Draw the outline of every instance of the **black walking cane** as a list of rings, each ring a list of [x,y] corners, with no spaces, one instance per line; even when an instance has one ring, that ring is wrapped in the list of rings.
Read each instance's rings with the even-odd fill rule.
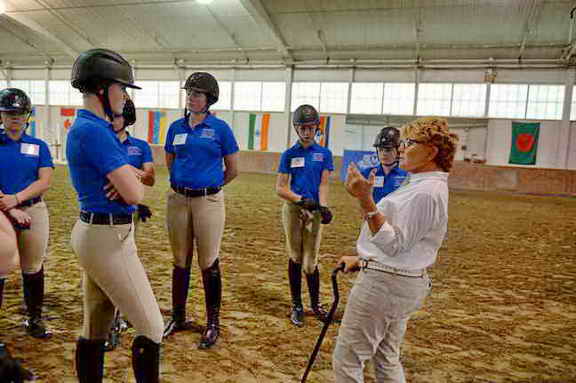
[[[331,275],[332,285],[334,300],[331,307],[320,334],[313,351],[311,355],[306,369],[302,378],[301,383],[305,383],[309,373],[313,365],[329,326],[332,321],[338,305],[339,301],[339,294],[337,280],[337,275],[339,271],[343,271],[345,267],[345,264],[341,264],[336,268],[334,269]]]

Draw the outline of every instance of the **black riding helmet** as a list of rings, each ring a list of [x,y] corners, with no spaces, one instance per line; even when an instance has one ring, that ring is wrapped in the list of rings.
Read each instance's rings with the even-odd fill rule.
[[[206,94],[208,106],[215,104],[219,98],[219,88],[218,83],[214,76],[209,73],[205,72],[195,72],[189,76],[183,88],[188,92],[188,91],[192,90]]]
[[[399,147],[400,141],[400,130],[394,127],[388,126],[383,128],[382,128],[376,137],[373,146],[377,148],[393,148],[395,149]]]
[[[32,106],[31,101],[27,94],[23,91],[19,89],[15,88],[7,88],[0,91],[0,112],[18,112],[22,114],[32,113]]]
[[[119,83],[129,88],[142,89],[135,85],[133,71],[130,63],[119,54],[111,50],[98,48],[96,49],[91,49],[80,54],[74,63],[71,76],[71,85],[83,93],[94,93],[99,97],[103,105],[104,111],[111,121],[113,116],[108,96],[108,87],[114,83]],[[97,93],[101,89],[105,90],[102,96]]]
[[[15,88],[7,88],[0,91],[0,112],[15,112],[19,114],[27,114],[26,124],[26,128],[28,127],[29,121],[30,116],[32,112],[32,106],[31,101],[27,94],[23,91],[19,89]],[[0,140],[2,144],[5,140],[5,132],[2,128]],[[2,123],[1,118],[0,119],[0,123]]]
[[[135,106],[132,100],[131,99],[127,99],[125,103],[122,116],[123,116],[124,120],[124,128],[135,124],[136,122],[136,111]]]
[[[311,105],[307,104],[303,104],[298,107],[293,113],[292,120],[293,126],[308,125],[320,125],[320,120],[319,115],[316,109]]]

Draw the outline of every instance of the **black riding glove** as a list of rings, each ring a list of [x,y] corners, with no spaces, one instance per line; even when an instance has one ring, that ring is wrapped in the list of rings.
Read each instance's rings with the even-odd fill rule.
[[[152,212],[148,206],[147,205],[139,204],[137,206],[139,219],[143,222],[146,222],[146,220],[152,217]]]
[[[311,199],[306,198],[302,198],[302,199],[296,202],[295,204],[300,207],[310,211],[312,212],[318,210],[320,207],[319,203]]]
[[[321,224],[330,224],[333,218],[333,215],[328,207],[324,206],[320,206],[319,208],[321,217]]]

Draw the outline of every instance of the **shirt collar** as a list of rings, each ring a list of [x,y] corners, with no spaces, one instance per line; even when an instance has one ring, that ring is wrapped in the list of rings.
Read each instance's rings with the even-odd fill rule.
[[[432,172],[412,173],[408,176],[410,181],[411,182],[418,181],[426,179],[435,179],[447,182],[448,177],[449,173],[445,172],[437,171],[430,171]]]
[[[133,139],[129,133],[130,132],[126,132],[127,135],[126,139],[122,142],[122,144],[127,145],[134,145],[133,140]]]
[[[212,113],[208,112],[206,116],[202,122],[197,125],[194,129],[201,127],[204,125],[208,127],[212,127],[216,122],[216,118]],[[191,129],[192,130],[193,129],[189,126],[187,118],[183,118],[182,121],[183,126],[187,129]]]
[[[88,110],[84,109],[81,109],[77,111],[77,117],[80,118],[84,118],[89,120],[102,126],[108,127],[112,126],[111,122],[108,121],[96,115],[92,112]]]
[[[298,140],[295,145],[295,147],[301,150],[308,151],[315,149],[319,146],[316,142],[315,142],[307,148],[304,148],[304,147],[300,141],[301,140]]]

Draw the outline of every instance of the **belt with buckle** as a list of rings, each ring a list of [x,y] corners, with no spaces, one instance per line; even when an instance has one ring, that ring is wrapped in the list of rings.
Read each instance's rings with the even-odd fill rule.
[[[97,213],[93,213],[85,211],[80,211],[80,220],[86,223],[98,225],[119,225],[128,224],[132,223],[132,214],[113,214]]]
[[[196,197],[212,195],[218,193],[221,189],[221,187],[212,187],[197,189],[188,188],[175,185],[171,185],[171,187],[174,191],[187,197]]]
[[[408,270],[395,268],[390,266],[384,265],[378,262],[370,260],[361,260],[360,262],[362,270],[371,270],[408,277],[419,278],[424,276],[426,271],[425,269],[413,270]]]
[[[21,202],[18,206],[21,207],[30,207],[42,201],[42,197],[34,197],[36,198],[29,199]]]

